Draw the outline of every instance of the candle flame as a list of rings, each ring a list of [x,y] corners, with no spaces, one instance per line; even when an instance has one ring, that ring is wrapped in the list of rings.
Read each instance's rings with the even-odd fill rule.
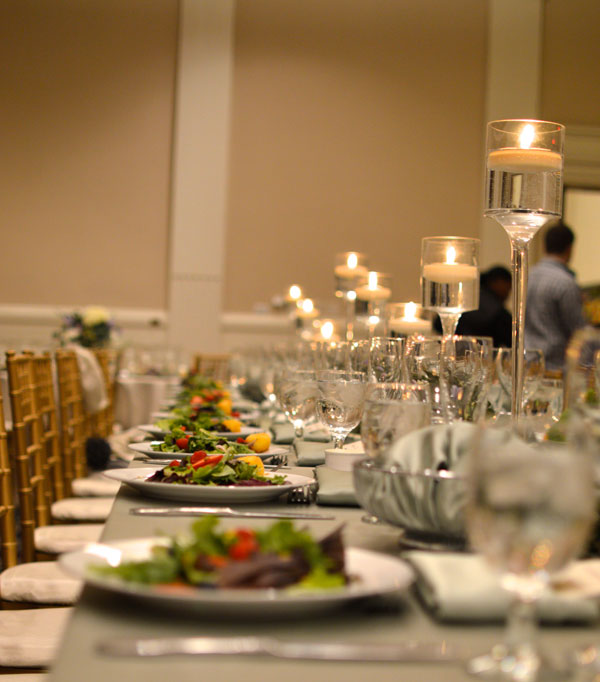
[[[297,285],[291,285],[289,289],[289,297],[290,299],[295,301],[301,298],[302,292],[301,288]]]
[[[376,290],[378,286],[378,273],[373,271],[372,271],[368,273],[368,289],[371,290]]]
[[[523,128],[520,135],[519,142],[521,149],[529,149],[535,137],[535,130],[533,124],[526,124]]]
[[[328,340],[332,337],[334,330],[334,324],[330,321],[325,321],[321,327],[321,334],[322,338]]]
[[[347,260],[347,264],[348,268],[353,269],[357,268],[358,262],[358,257],[356,253],[350,253],[348,256]]]
[[[449,264],[454,264],[456,259],[456,250],[453,246],[449,246],[446,253],[446,263]]]
[[[416,319],[417,304],[413,302],[408,302],[405,306],[404,314],[405,319],[412,321]]]
[[[314,307],[313,301],[309,298],[307,298],[302,301],[302,309],[305,313],[309,313],[313,311]]]

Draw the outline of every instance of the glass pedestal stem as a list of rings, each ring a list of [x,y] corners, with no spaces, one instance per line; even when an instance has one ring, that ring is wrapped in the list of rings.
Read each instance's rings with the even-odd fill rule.
[[[455,335],[456,328],[459,320],[461,316],[461,313],[438,313],[439,315],[442,327],[442,332],[444,337],[450,337]]]
[[[356,307],[355,298],[348,295],[350,293],[354,294],[354,292],[348,292],[345,297],[346,307],[346,328],[345,341],[352,341],[354,337],[354,326],[356,311]]]
[[[513,294],[512,299],[513,307],[512,330],[512,383],[511,412],[513,420],[517,420],[522,415],[523,402],[524,362],[525,358],[524,335],[528,272],[528,242],[511,236],[511,260],[513,276]]]

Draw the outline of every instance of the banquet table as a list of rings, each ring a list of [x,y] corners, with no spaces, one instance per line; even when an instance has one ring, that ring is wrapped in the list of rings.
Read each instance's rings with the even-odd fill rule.
[[[53,682],[75,681],[98,682],[114,679],[145,682],[208,680],[212,682],[263,682],[273,680],[280,682],[332,681],[357,682],[376,678],[379,682],[437,680],[451,681],[472,679],[460,663],[389,663],[323,662],[242,656],[211,656],[152,658],[113,658],[100,655],[96,650],[97,643],[107,637],[210,635],[216,636],[263,635],[289,640],[395,643],[411,640],[455,644],[477,653],[485,651],[502,638],[502,624],[441,624],[426,612],[413,592],[346,605],[339,610],[315,616],[258,620],[223,618],[214,613],[201,614],[162,609],[87,586],[74,610],[50,676]],[[401,530],[389,526],[364,524],[362,510],[348,507],[320,507],[275,502],[262,505],[245,505],[244,509],[274,510],[278,509],[333,513],[336,520],[297,521],[319,537],[343,523],[346,545],[401,556]],[[153,536],[159,531],[173,533],[189,527],[190,517],[142,517],[129,514],[131,507],[169,506],[177,503],[148,499],[123,486],[116,499],[102,537],[104,541]],[[540,638],[543,646],[555,652],[595,640],[598,630],[581,626],[544,626]],[[248,526],[260,527],[272,522],[260,519],[221,519],[222,527]],[[291,473],[307,474],[309,469],[292,467]],[[141,466],[135,460],[131,466]]]

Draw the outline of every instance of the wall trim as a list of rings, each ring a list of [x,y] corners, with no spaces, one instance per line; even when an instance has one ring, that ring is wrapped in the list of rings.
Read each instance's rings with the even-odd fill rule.
[[[50,324],[58,327],[62,316],[84,308],[80,306],[13,304],[0,304],[0,324],[5,325],[11,324],[38,325]],[[168,324],[168,315],[166,311],[155,309],[112,308],[108,309],[118,325],[134,328],[165,328]]]
[[[569,125],[566,128],[564,184],[573,187],[579,187],[600,188],[600,127]]]

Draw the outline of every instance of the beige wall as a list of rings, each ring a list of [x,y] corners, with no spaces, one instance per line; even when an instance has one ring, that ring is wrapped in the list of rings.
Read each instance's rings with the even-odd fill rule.
[[[305,285],[309,296],[332,299],[332,272],[334,252],[352,249],[368,252],[372,268],[392,273],[395,300],[419,297],[419,260],[421,236],[439,234],[478,235],[480,225],[486,25],[486,3],[478,0],[304,0],[239,0],[237,5],[226,263],[225,309],[248,309],[295,282]]]
[[[560,122],[567,126],[572,125],[600,126],[600,3],[595,0],[546,0],[543,40],[542,110],[541,114],[544,119]]]
[[[177,0],[21,0],[0,4],[0,60],[2,64],[0,112],[2,135],[0,174],[0,222],[3,256],[0,271],[0,303],[73,304],[101,303],[109,306],[165,308],[170,167],[174,80],[177,39]]]

